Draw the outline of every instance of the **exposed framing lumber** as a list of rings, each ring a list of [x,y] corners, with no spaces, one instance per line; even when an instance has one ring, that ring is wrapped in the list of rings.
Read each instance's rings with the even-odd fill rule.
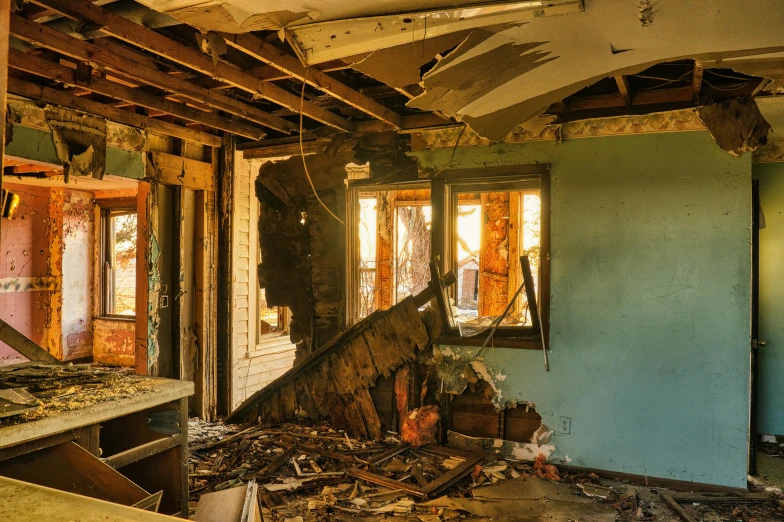
[[[620,76],[616,76],[615,79],[621,96],[626,107],[630,107],[632,105],[631,92],[628,79],[624,74]]]
[[[147,84],[176,93],[212,107],[231,113],[264,126],[288,133],[298,129],[297,125],[252,106],[229,97],[197,86],[188,81],[146,66],[97,46],[62,33],[41,24],[29,21],[18,15],[11,14],[11,33],[21,39],[59,52],[74,59],[84,61],[110,69],[124,76],[133,78]]]
[[[694,72],[691,78],[691,98],[695,101],[700,100],[700,92],[702,89],[702,75],[705,71],[705,68],[700,61],[694,60]]]
[[[694,64],[691,89],[692,94],[692,98],[695,102],[699,99],[703,80],[704,67],[702,63],[695,60]]]
[[[45,5],[73,19],[97,24],[103,32],[180,64],[226,82],[253,94],[288,108],[299,111],[300,97],[277,86],[254,77],[243,71],[221,61],[214,63],[211,57],[197,50],[174,41],[150,29],[114,14],[108,12],[86,0],[39,0],[40,4]],[[331,126],[348,131],[353,130],[353,124],[340,116],[306,101],[302,109],[304,115]]]
[[[176,116],[203,125],[253,139],[262,139],[266,134],[263,130],[244,123],[234,121],[195,109],[179,103],[173,102],[137,89],[133,89],[98,77],[93,76],[86,82],[78,81],[76,71],[68,67],[44,59],[38,56],[11,49],[9,56],[9,64],[12,68],[47,78],[62,84],[73,85],[78,85],[90,91]]]
[[[210,146],[219,146],[221,137],[148,117],[87,99],[83,97],[74,96],[65,92],[14,78],[9,76],[8,90],[15,94],[44,102],[67,107],[102,117],[112,121],[139,128],[155,133],[166,135]]]
[[[172,448],[181,444],[182,438],[182,434],[175,434],[165,438],[155,440],[102,459],[104,463],[114,469],[117,469],[140,460],[157,454]]]
[[[9,30],[11,6],[11,0],[0,0],[0,35],[5,35],[0,38],[0,122],[4,122],[0,131],[0,164],[0,169],[4,167],[4,151],[6,142],[5,138],[6,130],[6,114],[7,106],[6,101],[8,73],[8,62],[9,38],[5,36],[9,34]],[[4,180],[4,172],[0,170],[0,189],[2,189]],[[0,222],[0,242],[2,239],[2,225]]]
[[[248,33],[242,34],[234,34],[220,33],[227,43],[233,47],[292,76],[301,81],[307,78],[309,84],[362,111],[399,129],[402,125],[401,116],[372,99],[344,84],[318,69],[314,68],[305,68],[297,58],[277,48],[254,35]]]
[[[4,342],[9,346],[32,361],[41,361],[49,363],[57,363],[59,362],[55,357],[4,321],[0,318],[0,341]]]
[[[149,152],[146,164],[146,172],[145,177],[149,180],[169,185],[180,186],[194,190],[201,190],[211,192],[215,191],[215,181],[216,175],[212,163],[203,162],[171,154],[160,152]]]

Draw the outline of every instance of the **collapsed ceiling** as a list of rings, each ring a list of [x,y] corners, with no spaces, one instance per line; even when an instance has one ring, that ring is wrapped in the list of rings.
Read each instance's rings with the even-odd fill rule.
[[[201,2],[182,0],[143,0],[149,7],[169,14],[205,30],[242,31],[285,27],[293,32],[308,28],[313,48],[322,44],[363,72],[399,89],[419,77],[420,68],[437,58],[437,63],[421,77],[422,91],[408,103],[409,107],[441,113],[467,123],[477,134],[492,140],[501,140],[516,126],[537,116],[557,102],[606,77],[637,73],[657,63],[688,58],[709,62],[707,67],[725,67],[723,59],[765,55],[765,63],[738,60],[740,70],[768,77],[781,77],[782,57],[773,53],[784,51],[784,36],[781,32],[784,14],[775,0],[756,1],[753,7],[733,0],[700,1],[666,0],[585,0],[584,9],[551,16],[520,17],[525,23],[484,26],[481,19],[468,31],[462,18],[459,33],[419,33],[427,40],[389,47],[356,56],[356,38],[334,38],[338,32],[366,26],[378,15],[377,38],[389,38],[381,21],[388,22],[392,13],[422,17],[421,11],[443,8],[425,16],[425,20],[443,20],[453,7],[473,2],[444,2],[419,0],[356,2],[332,1],[312,3],[301,0],[290,2],[266,2],[263,7],[249,0],[228,0]],[[523,4],[555,4],[560,2],[517,2]],[[298,53],[307,60],[309,54]]]

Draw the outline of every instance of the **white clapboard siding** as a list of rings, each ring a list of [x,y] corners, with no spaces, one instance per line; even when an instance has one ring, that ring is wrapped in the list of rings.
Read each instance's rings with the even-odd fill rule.
[[[232,240],[232,352],[233,357],[232,374],[232,408],[291,368],[294,362],[295,348],[287,334],[268,334],[257,339],[258,282],[257,278],[258,252],[258,204],[255,194],[254,184],[261,162],[243,160],[241,152],[236,154],[233,193]]]

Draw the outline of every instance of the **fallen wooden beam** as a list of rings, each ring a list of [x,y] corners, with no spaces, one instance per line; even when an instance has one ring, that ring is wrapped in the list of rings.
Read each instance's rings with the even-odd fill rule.
[[[0,318],[0,341],[4,342],[9,346],[32,361],[40,361],[50,363],[59,363],[60,361],[10,325]]]
[[[9,92],[32,99],[63,106],[100,116],[112,121],[139,128],[155,133],[171,136],[213,147],[219,147],[221,143],[220,137],[160,120],[155,119],[80,97],[73,96],[65,92],[18,79],[9,76],[8,83]]]
[[[37,23],[28,20],[14,13],[11,17],[11,34],[23,40],[59,52],[74,59],[96,64],[114,71],[120,74],[159,88],[174,92],[214,108],[219,109],[273,129],[288,133],[299,129],[295,124],[225,95],[202,88],[186,80],[150,67],[139,61],[132,60],[127,57],[118,55],[103,48],[78,39]]]
[[[306,79],[309,84],[354,107],[380,120],[388,123],[398,130],[403,126],[401,116],[367,96],[351,88],[316,68],[305,68],[296,57],[277,48],[258,37],[249,33],[239,34],[219,33],[229,45],[302,81]]]
[[[283,375],[247,399],[225,421],[229,423],[262,421],[277,422],[292,418],[296,414],[304,414],[312,418],[329,417],[335,426],[358,438],[381,438],[380,422],[368,390],[379,376],[388,376],[406,362],[416,359],[416,352],[425,348],[429,343],[429,337],[417,308],[435,296],[431,286],[419,294],[408,297],[387,310],[377,311],[338,335],[304,359]],[[444,281],[454,281],[454,274],[445,275]]]
[[[241,122],[235,121],[189,107],[183,104],[170,101],[138,89],[131,88],[97,77],[92,77],[86,82],[78,82],[75,70],[60,64],[46,60],[39,56],[11,49],[9,56],[9,64],[12,68],[47,78],[62,84],[73,85],[78,85],[90,91],[176,116],[197,123],[210,127],[253,139],[262,139],[266,134],[262,129]]]
[[[262,81],[233,66],[221,61],[214,62],[212,58],[196,49],[176,42],[150,29],[107,11],[86,0],[39,0],[40,3],[76,20],[89,22],[99,25],[101,31],[131,44],[169,59],[182,65],[219,79],[262,98],[299,112],[300,106],[300,97],[273,84]],[[353,130],[353,124],[345,118],[305,101],[302,105],[302,111],[304,115],[331,126],[348,131]]]

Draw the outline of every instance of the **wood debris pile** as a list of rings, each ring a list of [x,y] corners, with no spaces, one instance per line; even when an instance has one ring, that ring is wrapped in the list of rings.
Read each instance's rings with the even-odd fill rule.
[[[153,385],[129,369],[93,366],[89,364],[66,365],[56,364],[33,364],[9,367],[0,371],[0,418],[0,427],[11,425],[43,418],[58,412],[80,409],[99,403],[134,396],[152,391]]]
[[[471,512],[464,509],[440,506],[438,500],[447,498],[470,499],[490,485],[497,485],[513,479],[541,482],[538,476],[557,474],[549,467],[543,472],[542,463],[529,463],[470,453],[443,446],[430,445],[414,448],[389,431],[382,441],[359,440],[325,425],[303,425],[295,424],[257,425],[245,428],[191,421],[190,466],[191,511],[195,512],[198,501],[204,494],[242,486],[252,481],[258,485],[257,494],[264,521],[329,520],[363,520],[390,516],[431,517],[423,520],[440,520],[465,516]],[[583,484],[598,482],[598,476],[561,475],[563,480]],[[570,495],[589,496],[575,485],[558,484],[572,489]],[[601,502],[610,502],[608,495],[604,495]]]

